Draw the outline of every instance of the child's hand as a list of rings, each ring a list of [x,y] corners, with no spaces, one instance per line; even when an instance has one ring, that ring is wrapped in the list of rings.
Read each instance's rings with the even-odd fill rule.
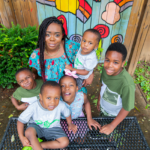
[[[72,71],[72,67],[69,65],[65,63],[65,69],[68,69]]]
[[[88,119],[87,122],[87,123],[91,131],[92,129],[91,125],[92,126],[97,130],[98,128],[100,131],[101,127],[101,126],[98,122],[91,118],[92,119]]]
[[[69,132],[73,131],[74,135],[77,131],[77,126],[71,123],[72,124],[68,125],[68,130]]]
[[[108,135],[112,132],[114,132],[112,131],[116,128],[111,124],[106,124],[108,125],[105,125],[101,128],[100,133],[104,133],[104,134]]]
[[[20,139],[24,147],[25,146],[31,146],[31,145],[28,139],[24,136],[25,137],[23,137]]]
[[[17,109],[20,110],[25,110],[29,105],[30,104],[26,102],[20,105],[18,105]]]

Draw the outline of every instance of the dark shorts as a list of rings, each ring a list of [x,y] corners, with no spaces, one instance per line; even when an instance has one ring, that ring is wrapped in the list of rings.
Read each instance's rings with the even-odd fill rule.
[[[83,79],[79,78],[77,78],[76,81],[77,81],[78,89],[79,91],[82,87]]]
[[[61,127],[46,128],[42,128],[36,124],[34,123],[30,123],[28,127],[27,128],[33,127],[36,131],[38,138],[45,138],[47,140],[53,140],[63,137],[67,137],[65,133]]]

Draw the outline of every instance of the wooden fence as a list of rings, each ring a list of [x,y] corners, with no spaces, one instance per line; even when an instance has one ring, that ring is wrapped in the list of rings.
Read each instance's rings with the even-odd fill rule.
[[[127,47],[128,53],[127,59],[128,61],[128,71],[132,76],[133,74],[138,60],[144,60],[149,61],[150,59],[150,48],[149,44],[150,38],[150,20],[150,0],[134,0],[134,1],[131,12],[130,19],[129,19],[129,15],[123,15],[122,13],[122,20],[120,20],[121,24],[117,25],[118,21],[112,28],[110,23],[108,26],[109,28],[114,29],[118,26],[119,28],[120,29],[124,22],[124,19],[129,20],[128,24],[123,32],[125,33],[122,42],[124,42],[125,46]],[[70,20],[69,15],[71,15],[64,12],[60,12],[61,6],[56,6],[56,3],[58,3],[58,1],[64,1],[62,0],[0,0],[0,23],[4,24],[6,27],[10,28],[11,26],[11,22],[13,22],[16,26],[16,24],[20,24],[22,28],[26,27],[30,24],[31,26],[36,25],[38,29],[38,27],[42,20],[46,17],[53,15],[59,16],[60,15],[66,15]],[[91,23],[90,27],[93,28],[94,26],[94,21],[96,18],[101,21],[99,22],[104,24],[104,20],[101,20],[101,19],[94,11],[98,11],[99,15],[101,15],[102,11],[103,10],[99,10],[104,7],[104,2],[105,4],[113,2],[120,4],[120,9],[121,7],[121,1],[125,3],[132,1],[132,0],[76,0],[74,1],[84,2],[84,7],[85,5],[85,1],[87,6],[87,4],[91,5],[91,9],[93,10],[92,14],[90,19],[86,21]],[[82,7],[79,3],[79,10],[76,10],[80,13],[81,12],[86,18],[81,22],[87,22],[84,20],[88,18],[85,13],[86,9],[85,8],[82,12]],[[77,27],[76,31],[81,28],[82,29],[86,29],[87,24],[84,24]],[[111,37],[109,37],[109,42],[110,42],[112,38],[113,29],[111,32]],[[52,4],[52,6],[49,10],[47,3]],[[73,32],[71,30],[67,30],[70,36],[73,34],[69,33],[69,32]],[[82,24],[79,22],[83,19],[81,18],[77,18],[81,20],[76,22],[80,24]],[[106,41],[104,45],[109,45]],[[120,30],[117,34],[121,33],[122,31]],[[70,10],[68,7],[68,12],[73,10]],[[105,25],[107,25],[107,22],[105,20]],[[125,8],[125,4],[122,8],[122,9]],[[71,0],[65,0],[69,2]],[[57,7],[57,10],[55,10],[55,7]],[[43,10],[43,15],[42,12],[42,8]],[[39,5],[43,5],[42,7]],[[75,17],[79,17],[81,16],[77,16]],[[79,34],[82,35],[82,33]],[[106,5],[105,8],[106,10]],[[104,58],[104,53],[103,56]]]
[[[16,26],[16,24],[20,24],[22,28],[27,27],[29,25],[34,26],[32,25],[36,25],[38,28],[39,23],[38,22],[37,9],[36,4],[36,0],[0,0],[0,23],[1,23],[7,27],[10,28],[11,26],[11,22],[13,22]]]

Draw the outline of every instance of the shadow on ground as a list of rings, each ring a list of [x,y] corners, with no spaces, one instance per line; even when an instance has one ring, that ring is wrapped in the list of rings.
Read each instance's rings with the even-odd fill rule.
[[[14,107],[11,102],[10,97],[15,90],[18,86],[16,85],[14,89],[9,89],[11,90],[0,88],[0,141],[1,141],[5,131],[10,116],[18,117],[18,115],[22,112],[17,110]],[[139,90],[137,86],[136,85],[135,98],[135,104],[136,108],[133,109],[129,114],[129,116],[136,116],[143,133],[150,148],[150,125],[149,127],[150,121],[150,110],[147,110],[145,109],[146,103]],[[98,99],[99,89],[99,85],[100,75],[98,71],[95,71],[95,76],[92,85],[87,87],[88,91],[88,99],[89,99],[91,104],[92,114],[93,117],[97,117],[99,116],[99,112],[97,111],[96,104],[96,99]]]

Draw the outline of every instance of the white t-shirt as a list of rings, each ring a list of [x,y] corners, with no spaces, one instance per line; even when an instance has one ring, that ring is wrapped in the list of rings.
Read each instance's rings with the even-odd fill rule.
[[[61,115],[62,113],[64,117],[69,117],[70,115],[70,111],[67,107],[64,102],[61,101],[60,100],[58,105],[54,110],[50,111],[49,110],[42,107],[42,105],[41,105],[39,100],[37,100],[37,101],[27,107],[27,109],[22,112],[18,119],[20,122],[24,123],[24,124],[29,122],[30,123],[35,123],[41,127],[42,128],[48,128],[57,127],[61,127],[60,122]]]
[[[86,55],[82,55],[81,52],[82,51],[81,48],[80,48],[76,56],[74,63],[74,67],[75,69],[79,69],[83,70],[84,69],[90,72],[86,75],[78,75],[79,78],[83,79],[87,79],[92,73],[98,62],[95,50],[94,50],[90,53]]]

